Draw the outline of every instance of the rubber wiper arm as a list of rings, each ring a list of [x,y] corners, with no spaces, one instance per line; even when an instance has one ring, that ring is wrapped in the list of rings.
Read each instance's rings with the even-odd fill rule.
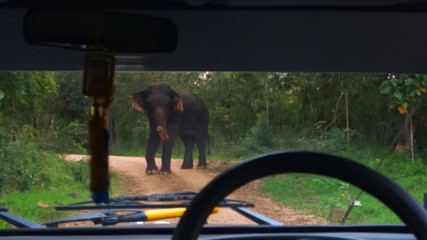
[[[198,194],[195,192],[177,192],[179,193],[158,194],[138,195],[134,196],[116,197],[110,198],[108,203],[110,204],[117,203],[139,203],[139,201],[153,202],[168,201],[169,201],[191,200]],[[83,202],[79,202],[67,205],[68,206],[72,206],[88,204],[92,204],[96,203],[93,201],[81,201]]]
[[[135,196],[123,197],[111,198],[111,201],[117,202],[136,201],[158,202],[165,201],[173,201],[190,200],[194,198],[197,194],[196,192],[180,192],[176,193],[160,194],[140,195]]]
[[[172,218],[181,217],[187,209],[182,207],[180,208],[160,209],[156,209],[144,211],[137,209],[125,209],[105,210],[97,212],[81,214],[74,216],[58,219],[45,223],[43,224],[49,227],[59,227],[59,224],[74,222],[91,221],[95,224],[100,224],[104,226],[115,225],[119,223],[130,222],[141,222],[167,219]],[[212,213],[216,213],[220,208],[216,208]]]
[[[0,218],[16,227],[21,228],[27,228],[36,229],[45,228],[45,226],[43,225],[21,217],[8,213],[7,210],[3,211],[5,208],[1,208],[4,209],[0,211]]]
[[[106,210],[97,212],[81,214],[69,217],[61,218],[62,219],[57,219],[44,223],[47,227],[58,227],[60,223],[61,224],[75,222],[92,221],[94,224],[111,225],[118,223],[118,220],[114,220],[118,218],[118,215],[115,214],[119,212],[125,211],[125,210],[121,209],[122,210]],[[133,214],[140,212],[142,212],[141,210],[133,209],[126,209],[126,211],[127,212],[133,212]],[[109,224],[104,224],[104,222],[107,223],[111,223]]]
[[[87,201],[75,203],[68,205],[55,207],[56,210],[89,210],[112,209],[127,209],[131,208],[135,209],[140,208],[164,209],[169,208],[179,208],[186,207],[197,194],[196,192],[177,192],[179,193],[161,194],[139,195],[135,196],[123,197],[110,198],[109,202],[105,204],[96,204],[92,201]],[[237,200],[226,199],[217,206],[222,207],[252,207],[255,205],[249,202]]]

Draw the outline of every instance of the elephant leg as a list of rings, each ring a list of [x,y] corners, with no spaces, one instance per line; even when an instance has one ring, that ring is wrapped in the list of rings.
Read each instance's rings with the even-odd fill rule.
[[[184,144],[185,150],[183,162],[181,169],[192,169],[193,167],[193,151],[195,140],[193,136],[181,136],[181,138]]]
[[[162,158],[162,164],[161,168],[158,173],[158,174],[163,175],[167,175],[172,173],[171,168],[171,160],[173,145],[173,139],[170,138],[168,142],[167,143],[163,143],[163,148],[162,153],[163,151]]]
[[[197,168],[204,169],[208,168],[207,167],[206,156],[207,136],[206,138],[199,138],[196,142],[198,149],[199,156]]]
[[[206,156],[206,150],[208,138],[208,134],[206,132],[205,134],[201,134],[197,136],[196,137],[196,142],[198,149],[199,156],[197,168],[204,169],[208,168],[207,167]]]
[[[173,146],[178,130],[178,121],[177,123],[171,124],[168,127],[168,131],[169,139],[167,142],[163,142],[162,159],[162,164],[161,168],[158,173],[158,174],[163,175],[171,174],[172,173],[171,168],[171,158],[172,154]]]
[[[151,134],[148,139],[148,142],[146,148],[146,154],[145,156],[147,164],[146,173],[149,175],[155,174],[158,170],[158,167],[156,166],[155,159],[155,154],[158,148],[160,143],[160,138],[156,135],[158,134]]]

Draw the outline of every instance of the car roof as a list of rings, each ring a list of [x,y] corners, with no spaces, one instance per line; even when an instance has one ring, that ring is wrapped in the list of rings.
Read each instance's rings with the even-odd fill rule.
[[[299,5],[294,1],[265,1],[263,5],[256,1],[224,1],[199,1],[195,0],[181,1],[114,1],[74,1],[4,1],[0,2],[0,70],[83,70],[85,52],[67,49],[54,48],[28,44],[22,35],[23,17],[28,9],[40,7],[63,8],[70,4],[83,9],[97,6],[113,11],[138,13],[170,19],[177,27],[178,40],[176,50],[170,53],[154,53],[148,54],[116,53],[118,70],[175,71],[276,71],[297,72],[301,71],[324,72],[377,72],[400,73],[427,73],[427,67],[423,60],[427,54],[427,29],[425,25],[427,18],[424,2],[398,1],[365,1],[358,6],[359,1],[351,1],[340,5],[338,1],[304,1]]]

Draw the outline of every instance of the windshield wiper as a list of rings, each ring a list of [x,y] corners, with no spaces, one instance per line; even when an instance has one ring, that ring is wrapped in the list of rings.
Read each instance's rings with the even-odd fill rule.
[[[61,224],[65,223],[87,221],[91,221],[95,224],[102,224],[103,226],[114,225],[120,222],[132,222],[147,221],[147,216],[142,210],[134,209],[119,209],[115,210],[106,210],[97,212],[89,213],[82,214],[64,218],[57,219],[43,224],[49,227],[57,227]],[[118,214],[124,212],[128,212],[128,214],[118,215]]]
[[[41,224],[8,213],[6,208],[0,206],[0,218],[13,225],[19,228],[30,228],[34,229],[38,228],[55,227],[59,227],[60,224],[89,221],[96,225],[100,224],[103,226],[115,225],[119,223],[136,223],[181,217],[184,214],[186,207],[197,194],[194,192],[178,192],[180,193],[140,195],[135,196],[111,198],[107,204],[96,204],[92,201],[85,201],[63,206],[56,207],[57,210],[86,210],[103,209],[100,211],[80,214],[73,216],[57,219]],[[220,207],[228,207],[259,224],[264,225],[282,225],[281,223],[245,208],[250,207],[254,207],[253,203],[237,200],[225,199],[218,204],[212,213],[216,213]],[[154,208],[150,210],[140,210],[145,208]]]
[[[157,194],[141,195],[121,197],[110,198],[108,203],[97,204],[93,201],[87,201],[79,202],[64,206],[58,206],[54,208],[58,210],[102,210],[97,212],[86,213],[54,220],[43,224],[49,227],[57,227],[61,224],[73,222],[92,221],[94,225],[99,224],[105,226],[114,225],[118,223],[131,222],[142,222],[181,217],[184,212],[191,201],[197,194],[196,192],[177,192],[179,193]],[[228,207],[233,209],[237,208],[254,207],[254,204],[249,202],[230,199],[225,199],[214,209],[213,213],[218,211],[219,207]],[[149,208],[151,210],[140,210]]]
[[[100,224],[104,226],[114,225],[120,223],[131,222],[135,223],[181,217],[189,203],[198,194],[195,192],[177,192],[179,193],[161,194],[155,194],[131,196],[111,198],[109,202],[105,204],[97,204],[92,201],[86,201],[75,203],[68,205],[55,207],[56,210],[92,210],[101,209],[101,211],[80,214],[73,216],[57,219],[41,224],[16,216],[7,212],[7,209],[0,206],[0,218],[13,225],[19,228],[36,228],[57,227],[61,224],[75,222],[92,221],[95,225]],[[223,199],[212,212],[216,213],[220,207],[228,207],[234,210],[247,207],[254,207],[254,204],[249,202],[230,199]],[[140,210],[150,208],[150,210]]]
[[[139,209],[123,209],[105,210],[91,213],[87,213],[55,220],[43,224],[49,227],[57,227],[61,224],[65,223],[87,221],[92,221],[94,225],[99,224],[106,226],[115,225],[119,223],[123,223],[130,222],[134,223],[167,219],[171,218],[180,217],[184,214],[186,208],[172,208],[168,209],[157,209],[144,211]],[[219,208],[214,208],[213,213],[218,212]]]
[[[0,207],[0,218],[16,227],[21,228],[34,228],[32,229],[41,228],[46,228],[46,226],[29,220],[12,214],[8,213],[8,209],[1,206]]]
[[[161,194],[156,194],[142,195],[123,197],[110,198],[109,202],[104,204],[97,204],[92,201],[87,201],[75,203],[69,205],[63,206],[58,206],[54,208],[57,210],[86,210],[109,209],[118,209],[141,208],[173,208],[186,207],[197,194],[196,192],[177,192],[179,193]],[[254,207],[254,204],[249,202],[237,200],[229,199],[225,199],[217,206],[222,207]]]

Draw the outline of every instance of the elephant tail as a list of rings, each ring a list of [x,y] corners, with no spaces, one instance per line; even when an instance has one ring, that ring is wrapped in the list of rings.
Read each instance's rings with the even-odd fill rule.
[[[208,152],[207,150],[209,156],[210,155],[211,155],[210,138],[210,136],[208,133],[207,140],[207,148]]]

